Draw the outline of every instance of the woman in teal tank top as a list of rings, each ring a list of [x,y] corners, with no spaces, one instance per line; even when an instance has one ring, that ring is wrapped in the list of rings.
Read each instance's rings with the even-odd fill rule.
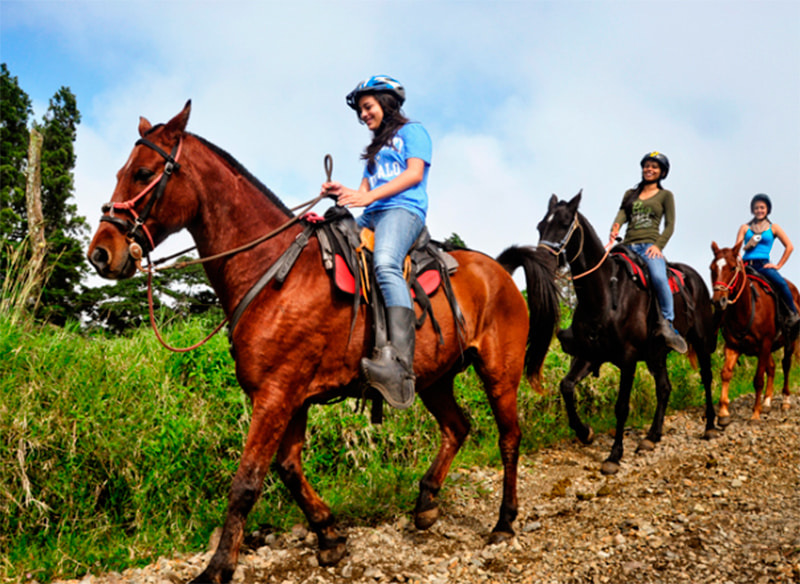
[[[793,251],[793,245],[783,229],[769,220],[768,216],[772,209],[771,201],[766,194],[756,194],[751,201],[751,211],[754,219],[740,227],[734,247],[744,243],[743,259],[746,264],[754,268],[771,283],[789,309],[787,323],[790,329],[800,320],[789,286],[778,271],[786,262]],[[784,246],[784,251],[777,264],[771,263],[770,255],[774,242],[777,238]]]

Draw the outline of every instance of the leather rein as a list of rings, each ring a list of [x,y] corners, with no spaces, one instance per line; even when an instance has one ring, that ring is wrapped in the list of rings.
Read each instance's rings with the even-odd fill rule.
[[[133,198],[127,201],[115,203],[111,202],[102,205],[101,222],[108,222],[116,226],[125,236],[129,245],[129,252],[135,261],[137,269],[147,274],[148,300],[150,322],[157,338],[163,347],[171,351],[181,353],[193,350],[203,345],[216,335],[229,320],[227,316],[211,333],[202,340],[189,347],[181,348],[171,346],[165,342],[159,330],[155,319],[152,286],[152,277],[154,272],[170,269],[178,269],[204,263],[243,252],[278,235],[297,222],[318,203],[330,195],[326,192],[289,210],[293,212],[303,208],[303,213],[296,214],[274,230],[250,242],[236,248],[210,256],[193,260],[174,263],[160,268],[154,267],[160,264],[197,248],[194,246],[171,256],[154,261],[150,260],[150,252],[156,247],[153,238],[145,223],[156,202],[162,197],[169,179],[181,166],[178,162],[182,148],[182,137],[169,154],[153,142],[141,137],[134,146],[144,145],[161,155],[165,161],[164,170]],[[332,167],[332,157],[327,154],[324,160],[328,183],[331,179]],[[135,205],[149,193],[151,194],[138,214]],[[125,213],[127,217],[118,217],[114,211]],[[147,258],[147,265],[143,267],[141,263],[143,256]]]

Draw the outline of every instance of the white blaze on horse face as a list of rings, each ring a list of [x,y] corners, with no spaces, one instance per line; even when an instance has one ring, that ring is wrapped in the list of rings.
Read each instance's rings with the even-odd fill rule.
[[[721,258],[717,260],[716,265],[717,269],[717,273],[716,275],[717,279],[720,279],[722,270],[727,264],[727,260],[726,262],[725,258]]]

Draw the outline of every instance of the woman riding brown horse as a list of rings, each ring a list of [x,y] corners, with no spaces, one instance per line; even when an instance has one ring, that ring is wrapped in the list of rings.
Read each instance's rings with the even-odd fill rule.
[[[793,354],[800,351],[800,340],[795,327],[793,331],[779,325],[776,293],[767,281],[754,274],[748,274],[740,254],[742,242],[737,243],[733,248],[720,248],[714,241],[711,246],[714,257],[710,266],[711,278],[714,283],[713,301],[716,306],[725,345],[724,362],[721,373],[721,392],[719,406],[719,422],[723,427],[731,422],[728,392],[734,369],[740,354],[758,357],[758,361],[754,378],[755,401],[751,420],[758,421],[762,412],[770,409],[774,388],[775,365],[772,353],[784,347],[782,363],[784,377],[782,409],[788,409],[790,405],[789,380]],[[793,283],[786,281],[787,288],[793,297],[795,304],[800,305],[800,295]],[[765,373],[767,378],[765,399],[761,400]]]
[[[314,490],[303,473],[301,457],[310,405],[343,396],[362,396],[359,361],[372,350],[373,341],[368,312],[362,304],[351,336],[352,302],[334,288],[324,268],[318,241],[312,237],[281,286],[273,282],[256,295],[231,334],[238,381],[252,402],[252,417],[244,451],[231,488],[228,509],[219,544],[207,568],[192,582],[222,582],[230,580],[235,569],[247,515],[257,499],[273,458],[277,458],[277,470],[318,536],[320,564],[337,563],[346,552],[345,538],[337,529],[330,509]],[[117,177],[117,186],[87,253],[93,266],[106,278],[129,278],[135,273],[138,259],[175,232],[188,228],[202,258],[212,259],[203,266],[226,314],[230,316],[262,275],[302,233],[290,210],[227,153],[185,130],[191,103],[166,124],[153,126],[144,118],[139,123],[140,138]],[[464,319],[459,331],[444,293],[433,294],[431,301],[439,322],[443,343],[428,322],[418,330],[414,363],[418,395],[440,424],[442,439],[438,454],[422,480],[414,514],[417,528],[429,528],[439,516],[435,498],[470,427],[453,394],[453,379],[471,363],[481,379],[499,430],[499,445],[504,471],[502,503],[489,541],[496,542],[512,537],[517,507],[516,481],[520,433],[517,415],[517,392],[526,361],[534,384],[555,327],[557,308],[556,286],[541,286],[529,292],[530,318],[523,296],[502,266],[486,255],[466,250],[452,252],[459,264],[451,283]],[[271,232],[274,236],[256,245],[248,245]]]

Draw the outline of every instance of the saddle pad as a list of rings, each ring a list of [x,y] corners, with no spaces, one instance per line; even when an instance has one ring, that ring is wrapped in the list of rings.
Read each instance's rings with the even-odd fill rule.
[[[613,256],[624,259],[628,268],[628,272],[632,277],[643,289],[647,289],[648,281],[641,266],[626,254],[617,252],[612,254]],[[669,266],[667,272],[670,289],[673,294],[678,293],[685,284],[684,275],[679,271]]]
[[[346,262],[341,255],[336,254],[334,260],[334,280],[337,288],[342,291],[349,294],[355,294],[356,288],[355,281],[355,277],[349,268]],[[425,293],[430,296],[436,291],[441,284],[441,274],[437,268],[432,268],[417,274],[417,281],[421,286]],[[416,297],[414,290],[410,290],[412,298]]]

